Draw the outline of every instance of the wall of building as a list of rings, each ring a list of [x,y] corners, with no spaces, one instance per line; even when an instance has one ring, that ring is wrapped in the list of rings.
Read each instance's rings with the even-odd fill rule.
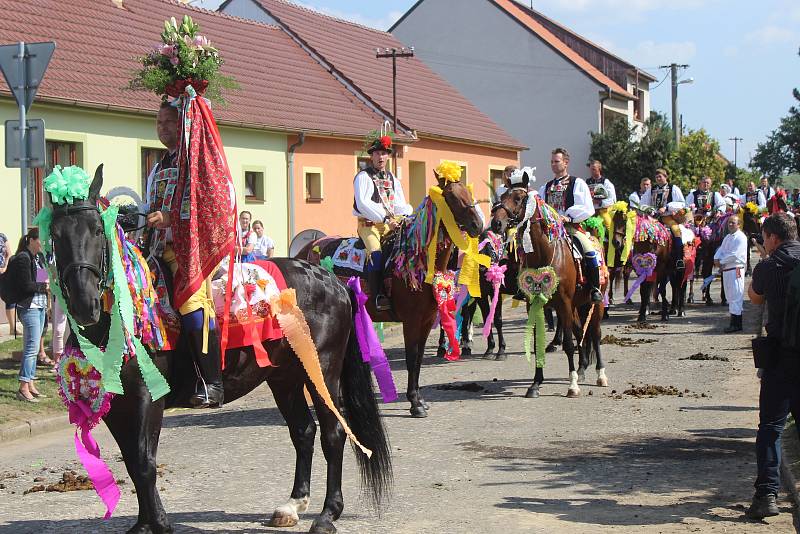
[[[277,22],[271,17],[259,6],[252,0],[231,0],[227,2],[221,10],[226,14],[252,20],[256,20],[268,24],[277,24]]]
[[[104,164],[104,193],[115,186],[126,186],[142,194],[142,148],[163,148],[156,136],[154,116],[96,111],[73,107],[35,103],[28,117],[45,119],[47,139],[80,143],[79,161],[91,174],[100,163]],[[285,254],[287,250],[286,136],[262,131],[221,127],[221,134],[231,172],[237,189],[239,209],[247,209],[264,222],[268,232],[275,239],[278,254]],[[5,167],[4,162],[0,167],[0,181],[3,185],[4,201],[0,216],[0,230],[15,244],[20,235],[21,187],[18,169]],[[246,201],[244,197],[244,170],[264,172],[264,200]],[[0,121],[17,118],[18,112],[15,104],[10,99],[0,99]],[[0,145],[4,142],[4,132],[0,129]]]
[[[521,154],[522,163],[537,167],[540,174],[549,172],[550,151],[559,145],[567,148],[573,156],[573,172],[580,174],[587,169],[582,164],[588,160],[590,140],[588,132],[599,130],[600,87],[584,73],[492,3],[484,0],[425,0],[393,30],[393,34],[407,45],[415,47],[416,54],[431,68],[447,80],[498,124],[531,149]]]

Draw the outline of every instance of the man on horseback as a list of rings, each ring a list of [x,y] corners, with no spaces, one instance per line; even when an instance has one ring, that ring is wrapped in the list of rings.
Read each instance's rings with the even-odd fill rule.
[[[775,189],[770,186],[769,181],[767,177],[762,177],[760,181],[760,185],[759,189],[763,194],[767,202],[775,195]]]
[[[646,193],[650,191],[651,187],[651,180],[647,177],[641,178],[639,190],[634,192],[629,195],[629,202],[634,205],[638,206],[642,204],[642,198]]]
[[[180,113],[177,107],[166,101],[161,104],[157,117],[157,131],[159,139],[167,149],[167,153],[153,168],[148,178],[147,197],[147,224],[151,229],[150,252],[153,257],[161,257],[174,275],[179,269],[187,267],[179,265],[173,246],[174,233],[172,229],[171,210],[179,175],[177,152],[180,132]],[[181,334],[187,339],[198,376],[196,391],[190,402],[196,407],[221,406],[224,395],[220,368],[221,360],[219,343],[215,335],[209,336],[214,327],[215,310],[209,284],[204,282],[177,310],[181,317]]]
[[[752,203],[756,205],[763,210],[767,208],[766,199],[763,192],[755,186],[754,182],[750,181],[747,186],[747,190],[741,198],[743,204]]]
[[[602,171],[602,163],[597,160],[593,160],[590,166],[590,176],[587,182],[590,192],[591,192],[595,215],[601,217],[608,232],[611,227],[611,220],[607,213],[609,207],[613,205],[616,201],[616,195],[615,188],[612,182],[603,176]]]
[[[711,177],[702,177],[698,182],[698,188],[690,193],[686,199],[686,203],[693,214],[698,215],[708,216],[715,212],[722,212],[725,208],[725,204],[722,196],[718,193],[711,191]]]
[[[539,195],[562,216],[566,218],[566,227],[568,231],[579,245],[584,261],[584,272],[593,302],[601,302],[603,298],[600,289],[600,264],[598,254],[588,236],[579,229],[580,223],[594,215],[594,207],[591,191],[584,180],[568,173],[569,155],[565,148],[555,148],[551,154],[551,168],[555,177],[542,187],[539,191]]]
[[[389,157],[393,152],[391,137],[382,135],[371,142],[367,150],[371,160],[370,164],[354,177],[354,196],[353,213],[358,219],[357,233],[364,243],[367,255],[366,269],[368,286],[378,311],[385,311],[391,309],[391,301],[383,292],[384,260],[381,248],[381,237],[398,227],[401,218],[412,214],[413,208],[406,202],[401,183],[387,168]]]
[[[685,199],[679,187],[669,183],[667,170],[657,168],[655,176],[656,185],[642,197],[642,206],[648,206],[654,209],[656,216],[672,231],[673,239],[671,251],[672,261],[676,268],[683,268],[683,257],[682,232],[678,223],[672,215],[685,207]]]

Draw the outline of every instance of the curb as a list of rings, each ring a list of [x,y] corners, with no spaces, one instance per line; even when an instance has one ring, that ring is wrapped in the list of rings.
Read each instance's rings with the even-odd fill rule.
[[[789,461],[800,461],[800,458],[790,457],[786,448],[787,436],[785,432],[782,440],[781,471],[781,477],[784,486],[794,504],[793,510],[794,522],[796,529],[800,522],[800,487],[789,465]],[[798,440],[796,432],[789,432],[793,437],[788,439]]]
[[[0,427],[0,443],[7,443],[12,441],[24,439],[67,428],[71,426],[69,422],[66,414],[60,415],[28,420],[21,423],[7,425]]]

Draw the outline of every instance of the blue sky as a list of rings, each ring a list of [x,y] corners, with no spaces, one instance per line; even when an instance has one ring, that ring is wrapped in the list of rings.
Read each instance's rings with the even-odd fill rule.
[[[682,78],[694,77],[694,83],[679,86],[679,103],[685,126],[695,129],[703,127],[719,140],[724,154],[733,160],[733,142],[727,139],[735,136],[745,138],[739,145],[739,166],[745,165],[756,146],[774,129],[793,103],[792,88],[800,86],[800,0],[533,0],[534,8],[661,79],[668,73],[657,68],[671,62],[690,64]],[[393,0],[385,3],[372,0],[302,0],[302,4],[328,14],[385,30],[414,4],[414,0]],[[668,80],[652,91],[652,109],[670,114],[670,84]],[[194,4],[214,9],[222,0],[203,0]]]

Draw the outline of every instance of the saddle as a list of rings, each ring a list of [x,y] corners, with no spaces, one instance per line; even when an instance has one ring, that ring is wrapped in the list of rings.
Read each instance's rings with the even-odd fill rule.
[[[366,247],[362,239],[358,237],[343,238],[339,236],[330,236],[321,238],[313,243],[307,258],[302,258],[311,263],[322,265],[325,258],[330,258],[334,275],[346,282],[350,277],[355,276],[366,279],[365,265],[367,260]],[[398,226],[397,230],[388,233],[381,239],[381,248],[383,256],[388,262],[392,255],[400,232]],[[384,268],[385,273],[384,278],[390,278],[390,269],[386,269],[386,264]]]

